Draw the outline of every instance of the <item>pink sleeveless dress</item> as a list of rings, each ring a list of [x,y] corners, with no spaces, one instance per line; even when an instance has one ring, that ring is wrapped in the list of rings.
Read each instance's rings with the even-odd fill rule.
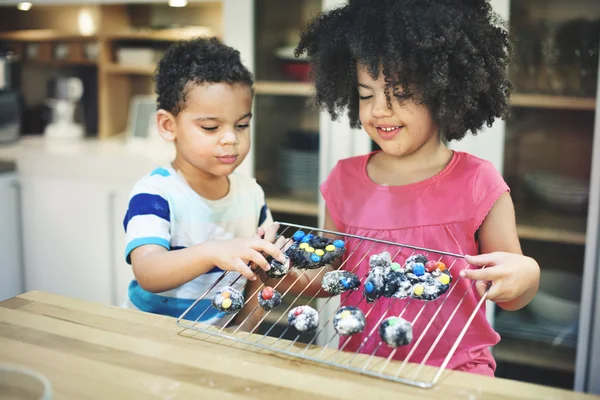
[[[385,186],[374,183],[367,175],[367,161],[373,153],[339,161],[321,187],[327,208],[338,230],[344,233],[378,239],[457,254],[478,254],[476,232],[498,198],[509,189],[503,178],[491,163],[463,152],[454,152],[451,162],[438,174],[423,181],[403,186]],[[345,346],[344,350],[353,352],[360,348],[360,352],[386,357],[394,350],[381,343],[377,324],[381,317],[399,316],[413,323],[414,338],[411,344],[397,348],[394,359],[404,360],[437,310],[441,309],[408,362],[421,363],[462,298],[462,303],[425,363],[434,366],[441,365],[480,299],[475,289],[469,289],[471,281],[459,278],[459,271],[467,267],[465,259],[418,251],[434,260],[441,259],[450,269],[453,280],[449,291],[443,296],[431,302],[417,300],[380,298],[373,303],[366,303],[362,289],[341,294],[342,305],[358,305],[368,317],[364,333],[341,338],[339,346]],[[446,368],[493,376],[497,364],[488,349],[501,339],[486,320],[485,302],[476,315]],[[401,264],[416,251],[409,248],[398,248],[356,239],[347,239],[347,250],[344,256],[344,269],[353,271],[362,279],[369,273],[369,256],[387,250]]]

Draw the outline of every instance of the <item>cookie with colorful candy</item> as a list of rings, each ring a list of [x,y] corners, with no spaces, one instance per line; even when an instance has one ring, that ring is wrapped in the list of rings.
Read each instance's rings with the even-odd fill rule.
[[[403,271],[412,284],[412,291],[410,295],[412,298],[430,301],[435,300],[447,292],[452,281],[452,277],[448,270],[443,262],[428,260],[424,255],[419,255],[408,258]]]
[[[332,295],[337,295],[346,291],[358,289],[361,285],[359,277],[355,274],[349,271],[341,270],[326,272],[321,282],[323,290]]]
[[[345,252],[345,242],[339,239],[335,240],[312,234],[307,234],[300,230],[293,234],[293,244],[286,250],[285,254],[291,261],[293,266],[299,269],[316,269],[330,265]]]
[[[239,311],[243,307],[244,303],[244,297],[242,293],[238,290],[232,287],[228,286],[223,287],[219,288],[213,297],[212,302],[213,306],[222,312],[231,313]]]
[[[276,290],[272,287],[266,286],[259,292],[257,296],[258,300],[260,306],[267,311],[269,311],[279,306],[282,301],[281,294]]]
[[[412,324],[404,319],[399,317],[388,317],[379,325],[379,333],[382,340],[384,342],[389,346],[394,348],[410,344],[413,338],[413,333]]]
[[[342,336],[347,336],[362,332],[364,331],[366,320],[364,314],[360,308],[352,306],[344,306],[337,310],[333,319],[333,326],[337,333]]]
[[[319,321],[319,317],[318,312],[312,307],[305,305],[295,307],[289,311],[288,316],[288,324],[295,329],[300,333],[311,333],[315,331],[318,327]]]

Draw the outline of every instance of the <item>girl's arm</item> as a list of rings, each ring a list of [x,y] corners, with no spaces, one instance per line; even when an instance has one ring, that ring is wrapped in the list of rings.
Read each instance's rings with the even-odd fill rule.
[[[466,269],[461,272],[461,276],[474,280],[478,280],[476,287],[482,295],[488,282],[492,282],[488,295],[488,299],[494,301],[502,308],[506,310],[517,310],[527,305],[538,291],[540,271],[537,262],[533,259],[522,254],[516,227],[514,206],[510,194],[507,192],[500,196],[481,225],[478,233],[481,256],[467,256],[466,261],[475,266],[486,266],[486,269]]]
[[[256,279],[255,273],[247,266],[248,262],[253,262],[263,269],[271,268],[261,253],[264,252],[280,260],[284,260],[282,252],[272,243],[260,238],[237,238],[228,240],[217,240],[203,243],[180,250],[170,251],[161,246],[148,244],[138,247],[131,252],[131,261],[135,278],[144,290],[157,293],[176,288],[206,273],[216,266],[224,270],[236,271],[251,280]]]

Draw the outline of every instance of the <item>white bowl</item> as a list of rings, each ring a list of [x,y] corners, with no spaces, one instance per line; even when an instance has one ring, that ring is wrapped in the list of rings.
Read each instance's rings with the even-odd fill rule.
[[[539,322],[544,322],[564,326],[571,325],[578,322],[582,282],[581,276],[566,271],[550,270],[541,270],[540,285],[538,292],[528,306],[529,309]]]
[[[11,400],[52,400],[52,390],[51,385],[47,378],[35,371],[18,365],[0,364],[0,391],[2,399]]]

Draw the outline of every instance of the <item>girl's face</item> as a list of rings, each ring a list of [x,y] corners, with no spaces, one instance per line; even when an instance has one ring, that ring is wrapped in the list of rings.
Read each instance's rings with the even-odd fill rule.
[[[439,129],[433,121],[428,108],[424,105],[415,103],[410,95],[403,93],[401,85],[388,90],[391,106],[389,108],[385,93],[385,80],[382,72],[375,81],[364,66],[358,63],[357,70],[359,101],[359,118],[364,129],[386,154],[398,157],[407,156],[430,144],[434,144],[440,140]]]
[[[188,92],[184,109],[177,115],[173,129],[176,145],[178,162],[193,166],[197,173],[206,177],[224,177],[232,173],[241,163],[249,153],[250,145],[250,126],[252,103],[252,92],[250,87],[244,84],[210,83],[196,85]]]

